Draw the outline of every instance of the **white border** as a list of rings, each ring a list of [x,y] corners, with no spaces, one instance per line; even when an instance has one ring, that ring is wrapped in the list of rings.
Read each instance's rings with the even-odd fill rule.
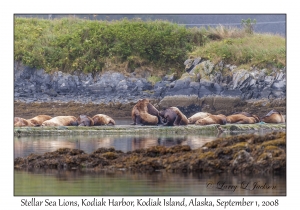
[[[298,163],[294,155],[298,153],[297,146],[299,139],[295,131],[298,124],[295,118],[299,116],[298,107],[298,87],[293,86],[298,83],[297,76],[299,69],[299,35],[298,31],[299,25],[299,13],[296,9],[298,5],[292,2],[277,1],[273,0],[231,1],[161,1],[154,0],[150,1],[124,1],[120,0],[108,1],[59,1],[55,0],[49,1],[32,1],[34,0],[21,1],[11,0],[1,4],[0,21],[1,31],[0,35],[1,45],[1,59],[2,63],[1,68],[1,96],[3,96],[1,102],[2,114],[1,127],[4,134],[1,139],[2,143],[1,154],[1,189],[0,206],[4,209],[21,209],[20,203],[21,197],[13,197],[13,131],[13,60],[13,14],[18,13],[115,13],[182,13],[201,13],[210,14],[223,13],[221,14],[242,13],[276,13],[287,14],[287,98],[287,157],[288,162],[287,166],[288,170],[287,175],[287,196],[279,197],[244,197],[248,200],[252,199],[257,201],[270,200],[278,198],[280,201],[280,206],[276,209],[282,209],[289,206],[298,206],[297,193],[298,188],[297,172],[299,172]],[[223,199],[227,200],[231,199],[240,200],[242,197],[224,197]],[[223,197],[207,197],[212,200],[216,200]],[[74,200],[79,200],[81,197],[74,197]],[[59,198],[57,197],[50,197],[53,199]],[[125,197],[133,199],[136,197]],[[47,197],[38,197],[41,199]]]

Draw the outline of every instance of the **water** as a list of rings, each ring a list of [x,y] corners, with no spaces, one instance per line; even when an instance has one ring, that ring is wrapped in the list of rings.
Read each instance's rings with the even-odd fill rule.
[[[73,171],[67,170],[48,170],[24,171],[14,170],[14,195],[25,195],[32,196],[41,195],[48,196],[52,195],[61,196],[69,195],[94,196],[104,195],[109,196],[116,196],[120,195],[127,196],[140,196],[144,195],[149,196],[171,196],[175,195],[186,196],[207,196],[212,195],[225,196],[270,195],[274,196],[279,195],[286,195],[286,177],[273,175],[269,176],[236,176],[224,173],[223,174],[179,173],[156,172],[152,173],[135,173],[122,171],[110,172],[106,171],[98,172],[85,172],[78,170]],[[254,186],[262,186],[259,188],[254,188]],[[265,189],[260,189],[263,185]]]
[[[152,146],[161,145],[168,147],[178,145],[189,145],[193,150],[202,146],[206,143],[216,139],[216,136],[203,135],[201,136],[179,136],[181,135],[176,136],[172,135],[173,136],[145,135],[130,135],[132,136],[124,135],[106,135],[102,136],[98,135],[74,135],[70,136],[41,136],[19,137],[14,137],[14,158],[27,156],[32,153],[39,154],[43,154],[46,152],[51,152],[56,150],[60,148],[64,148],[81,149],[87,153],[91,153],[98,148],[103,147],[110,148],[108,147],[113,147],[117,150],[122,150],[120,151],[126,152],[142,148],[148,148]]]
[[[250,195],[286,195],[286,175],[254,176],[237,176],[225,173],[219,174],[197,173],[168,173],[164,171],[160,171],[151,173],[136,173],[124,171],[103,171],[99,172],[76,170],[69,170],[39,169],[30,171],[22,170],[14,170],[14,195],[29,195],[33,196],[40,195],[54,195],[58,196],[65,195],[87,195],[91,196],[104,195],[110,196],[121,195],[130,195],[134,196],[147,195],[151,196],[178,195],[184,196],[213,195],[223,196]],[[163,145],[168,147],[176,145],[188,145],[193,149],[199,148],[207,142],[214,140],[218,136],[210,135],[203,135],[199,136],[191,135],[173,135],[169,136],[155,135],[91,135],[75,135],[71,136],[46,136],[14,137],[14,157],[25,157],[32,153],[39,154],[56,150],[63,147],[81,149],[87,153],[91,153],[100,147],[113,147],[124,152],[130,151],[141,148],[147,148],[157,145]],[[230,135],[223,133],[222,136]]]

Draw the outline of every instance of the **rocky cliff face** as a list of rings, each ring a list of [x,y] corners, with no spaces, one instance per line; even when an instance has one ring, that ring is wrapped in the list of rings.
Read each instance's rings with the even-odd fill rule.
[[[215,65],[200,58],[190,59],[185,62],[187,73],[183,74],[181,78],[177,80],[174,75],[168,75],[162,78],[162,80],[153,85],[144,78],[138,78],[134,76],[124,76],[123,74],[115,72],[108,72],[96,75],[79,73],[69,74],[63,73],[59,71],[52,74],[47,74],[44,70],[31,68],[22,65],[16,62],[14,68],[14,96],[15,104],[26,103],[75,103],[86,104],[90,103],[97,104],[103,104],[111,107],[117,104],[132,104],[142,98],[148,98],[155,102],[158,108],[163,108],[169,106],[180,106],[187,115],[195,112],[207,110],[215,114],[221,110],[228,112],[237,111],[234,107],[238,107],[242,104],[248,104],[249,100],[264,101],[262,104],[272,104],[274,100],[277,101],[273,107],[280,105],[279,109],[285,113],[286,83],[286,74],[285,69],[275,69],[271,72],[256,69],[235,71],[235,66],[225,65],[221,63]],[[221,108],[226,106],[224,98],[231,102],[225,110]],[[224,76],[224,69],[231,73]],[[18,106],[15,106],[15,115],[18,110]]]

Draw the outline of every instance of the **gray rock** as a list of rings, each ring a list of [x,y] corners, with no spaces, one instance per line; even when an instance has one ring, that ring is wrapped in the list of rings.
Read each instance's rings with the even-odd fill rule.
[[[219,94],[223,91],[223,87],[217,83],[212,82],[205,80],[200,80],[200,88],[201,86],[200,90],[204,91],[206,95],[209,95],[214,94],[218,95]],[[209,91],[209,94],[208,93]]]
[[[285,74],[282,72],[278,72],[275,77],[275,80],[285,80]]]
[[[191,82],[191,78],[190,77],[186,77],[186,78],[178,80],[175,81],[174,87],[169,86],[171,87],[167,89],[166,90],[165,94],[166,96],[183,95],[198,95],[198,93],[199,85],[195,85],[195,83]],[[189,85],[192,84],[192,86]]]
[[[196,60],[195,58],[192,64],[194,66],[198,65],[201,61],[203,59],[201,57],[197,57]]]
[[[286,88],[286,82],[282,80],[278,80],[274,82],[271,86],[272,89],[279,90],[285,90]]]
[[[171,82],[165,81],[159,81],[161,82],[157,82],[154,86],[153,91],[154,92],[153,95],[155,97],[164,97],[165,95],[165,91],[170,88],[170,83]],[[175,82],[172,82],[171,84],[173,83],[175,86]],[[173,85],[172,87],[174,87]]]
[[[204,86],[200,86],[198,93],[198,97],[201,98],[205,96],[212,95],[214,94]]]
[[[126,101],[130,102],[138,98],[147,97],[161,99],[165,96],[182,95],[198,95],[198,97],[202,97],[206,95],[217,95],[239,97],[244,99],[259,98],[281,98],[286,96],[286,69],[275,69],[271,75],[266,76],[266,70],[260,70],[252,67],[251,71],[243,70],[234,73],[233,76],[229,75],[225,76],[219,72],[214,72],[222,66],[233,70],[236,67],[220,62],[215,70],[209,73],[210,81],[198,78],[197,80],[192,76],[188,76],[182,79],[176,80],[175,74],[164,76],[161,81],[153,85],[144,78],[127,77],[118,72],[107,72],[103,74],[85,74],[77,72],[69,74],[58,71],[53,74],[48,74],[42,69],[37,69],[24,66],[15,62],[14,77],[14,99],[27,102],[30,101],[60,101],[64,102],[75,101],[86,103],[92,101],[102,103]],[[189,74],[196,76],[193,70],[203,60],[200,58],[186,60],[185,64],[191,68]]]
[[[189,59],[184,62],[185,67],[185,71],[188,72],[192,70],[194,66],[193,64],[194,60],[193,59]]]
[[[118,84],[116,88],[116,91],[125,91],[129,88],[128,87],[126,80],[124,79],[125,80],[121,80]]]
[[[241,70],[241,71],[234,73],[233,78],[233,85],[232,89],[234,89],[239,88],[242,83],[249,77],[249,75],[246,70]]]
[[[192,65],[193,61],[193,59],[187,59],[184,63],[184,65]]]
[[[276,90],[272,90],[272,91],[269,96],[269,99],[273,99],[286,97],[286,95],[284,91]]]
[[[20,78],[25,80],[29,80],[33,74],[36,70],[35,68],[25,67],[24,69],[20,74]]]
[[[172,82],[176,80],[176,76],[174,72],[173,74],[164,76],[163,79],[163,81],[168,81]]]
[[[50,90],[45,91],[45,95],[46,94],[52,97],[56,97],[58,95],[56,91],[54,89],[50,89]]]
[[[233,65],[228,68],[232,71],[238,67],[234,65]]]
[[[236,97],[240,97],[242,93],[239,89],[225,89],[219,93],[223,96],[229,96]]]
[[[264,80],[264,81],[267,87],[269,85],[270,86],[273,82],[275,80],[274,76],[266,76]]]

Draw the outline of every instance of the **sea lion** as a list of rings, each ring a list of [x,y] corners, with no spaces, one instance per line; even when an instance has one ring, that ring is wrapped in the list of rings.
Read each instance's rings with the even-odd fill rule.
[[[168,108],[166,109],[165,109],[159,112],[159,115],[162,117],[163,121],[163,125],[166,126],[173,126],[176,118],[177,118],[177,114],[176,113],[173,109]]]
[[[73,116],[56,116],[58,117],[53,117],[52,119],[44,121],[42,124],[42,126],[76,126],[78,125],[77,118]]]
[[[262,116],[262,121],[266,123],[285,123],[285,120],[281,113],[275,110],[272,110],[268,113],[263,117]]]
[[[29,127],[36,126],[27,120],[23,118],[18,117],[14,117],[14,126],[17,127],[23,127],[27,126]]]
[[[156,116],[158,119],[158,124],[161,124],[162,122],[162,120],[159,114],[159,112],[149,101],[147,104],[147,109],[149,114]]]
[[[186,125],[188,124],[188,120],[186,116],[176,107],[170,107],[164,110],[159,112],[159,115],[163,118],[164,124],[164,126],[169,126]]]
[[[186,116],[176,107],[170,107],[177,115],[177,116],[174,122],[174,125],[188,125],[188,120]]]
[[[78,126],[93,126],[94,124],[94,123],[93,119],[86,115],[81,115],[77,118]]]
[[[200,119],[195,122],[196,125],[207,125],[214,124],[225,125],[226,123],[226,116],[222,114],[218,114],[220,115],[210,115],[204,118]]]
[[[205,112],[199,112],[195,114],[188,118],[189,125],[190,124],[196,124],[194,123],[200,119],[206,118],[208,116],[212,114]]]
[[[108,125],[109,124],[115,125],[115,121],[110,117],[106,115],[102,114],[97,114],[93,116],[92,119],[94,123],[94,126]]]
[[[252,115],[250,113],[246,112],[236,112],[232,114],[241,114],[248,117],[252,117]]]
[[[52,119],[52,117],[48,115],[39,115],[30,119],[27,120],[30,122],[35,126],[41,126],[44,121]]]
[[[14,124],[15,124],[21,120],[24,119],[19,117],[14,117]]]
[[[150,103],[148,99],[142,99],[137,102],[137,103],[133,108],[131,114],[133,122],[132,125],[140,124],[145,125],[156,125],[159,123],[161,123],[161,121],[158,110]]]
[[[232,115],[226,116],[226,119],[227,123],[231,123],[244,124],[254,124],[260,122],[259,116],[258,118],[256,115],[247,116],[244,114],[234,114]]]

